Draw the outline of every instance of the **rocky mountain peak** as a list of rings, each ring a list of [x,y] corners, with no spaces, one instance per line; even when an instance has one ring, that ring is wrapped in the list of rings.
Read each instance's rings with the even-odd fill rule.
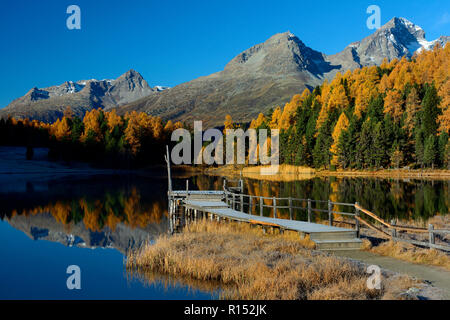
[[[414,53],[424,49],[431,49],[438,41],[442,44],[447,40],[444,38],[433,41],[427,41],[425,37],[425,30],[404,18],[395,17],[388,22],[371,35],[357,42],[351,44],[346,48],[350,48],[353,56],[353,64],[359,66],[380,65],[384,58],[391,60],[400,58],[404,56],[408,57],[412,57]],[[329,58],[332,60],[336,58],[340,62],[344,57],[342,52]],[[350,65],[350,61],[344,61],[344,64]]]
[[[408,33],[416,37],[417,38],[425,38],[425,33],[423,29],[405,18],[394,17],[379,30],[389,30],[394,31],[394,30],[398,33]]]
[[[224,73],[228,73],[232,74],[245,72],[249,73],[269,75],[284,75],[295,74],[301,70],[306,70],[312,73],[318,73],[320,68],[319,64],[324,60],[323,54],[313,50],[305,45],[299,38],[289,31],[275,34],[263,43],[254,46],[244,51],[231,60],[224,69]]]
[[[123,74],[115,80],[91,80],[75,82],[67,82],[63,85],[41,89],[35,88],[25,96],[14,101],[6,108],[0,111],[0,117],[10,114],[14,116],[34,118],[54,121],[63,111],[62,106],[70,105],[79,115],[93,107],[108,109],[118,107],[119,112],[134,111],[141,111],[167,119],[188,121],[201,119],[211,125],[221,125],[227,112],[240,121],[246,121],[271,108],[287,103],[294,94],[301,93],[306,87],[311,90],[325,79],[332,79],[337,73],[365,66],[380,65],[385,58],[389,60],[398,59],[404,56],[411,57],[414,53],[424,49],[431,49],[437,42],[444,46],[450,37],[442,37],[433,41],[427,41],[423,29],[406,19],[395,17],[368,37],[350,44],[342,51],[334,55],[326,55],[310,48],[290,31],[275,34],[263,42],[255,45],[239,54],[228,63],[224,70],[180,84],[170,89],[159,86],[152,89],[139,73],[132,69]]]
[[[131,69],[129,70],[118,78],[117,80],[124,79],[143,79],[142,75],[138,72],[133,69]]]
[[[40,90],[39,88],[35,87],[34,87],[26,94],[24,98],[30,101],[35,101],[43,99],[47,99],[49,97],[49,93],[48,92],[44,90]]]

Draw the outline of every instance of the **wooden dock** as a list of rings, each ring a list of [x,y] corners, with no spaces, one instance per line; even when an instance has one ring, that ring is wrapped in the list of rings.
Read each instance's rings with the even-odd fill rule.
[[[305,237],[307,234],[319,250],[344,250],[359,249],[362,243],[358,236],[358,231],[356,230],[300,221],[260,216],[243,212],[238,210],[229,203],[229,199],[234,196],[240,198],[241,194],[236,195],[227,191],[187,191],[175,191],[169,192],[169,204],[171,216],[171,224],[175,230],[176,226],[180,224],[179,219],[207,219],[222,221],[224,220],[248,223],[266,228],[272,228],[277,229],[281,232],[288,231],[293,231],[298,233],[300,237]]]
[[[244,194],[244,188],[242,178],[237,187],[227,187],[227,183],[224,179],[223,190],[200,190],[196,191],[190,190],[187,180],[185,190],[172,190],[172,185],[169,152],[167,147],[168,190],[170,231],[172,233],[180,229],[191,220],[202,218],[220,221],[224,220],[248,223],[266,228],[278,229],[279,232],[290,231],[296,232],[302,237],[309,236],[319,250],[355,250],[360,249],[362,242],[359,238],[361,224],[394,241],[400,241],[407,242],[420,247],[427,247],[450,252],[449,245],[435,243],[435,239],[443,234],[450,234],[450,230],[437,230],[430,224],[428,229],[395,225],[387,222],[368,210],[361,207],[358,202],[354,203],[342,203],[325,200],[268,197],[249,195]],[[398,232],[429,233],[429,242],[412,240],[398,237]],[[294,211],[302,211],[307,212],[307,222],[294,220]],[[328,225],[315,223],[314,214],[328,215]],[[289,211],[289,219],[278,219],[278,212],[282,209]],[[264,208],[270,208],[272,218],[264,215]],[[346,217],[346,219],[334,220],[336,216]],[[374,220],[377,225],[363,218],[364,217]],[[346,228],[334,226],[343,224],[351,228]],[[388,232],[381,229],[380,225],[388,228]],[[337,211],[337,208],[346,208],[345,211]],[[323,205],[327,205],[325,210]]]

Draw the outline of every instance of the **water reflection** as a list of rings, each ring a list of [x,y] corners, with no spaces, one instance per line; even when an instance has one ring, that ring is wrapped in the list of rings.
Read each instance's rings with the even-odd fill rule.
[[[16,191],[0,192],[2,207],[0,218],[5,219],[13,226],[23,231],[34,239],[44,239],[61,242],[68,245],[91,246],[114,246],[122,252],[139,244],[145,240],[166,232],[168,227],[166,190],[167,182],[165,178],[118,177],[91,177],[84,179],[63,179],[48,181],[44,188],[42,182],[26,182],[26,192]],[[281,182],[245,179],[244,184],[247,193],[257,196],[311,199],[351,203],[357,202],[385,219],[411,220],[424,223],[433,216],[448,214],[450,205],[450,181],[403,180],[367,178],[354,178],[318,177],[306,180]],[[190,180],[190,188],[201,190],[221,190],[224,178],[204,175],[187,175],[174,178],[174,189],[185,189],[185,179]],[[296,210],[294,219],[306,220],[306,211]],[[284,218],[289,218],[289,211],[280,209],[278,215]],[[264,215],[270,215],[270,208],[265,208]],[[265,205],[271,205],[271,200],[266,198]],[[317,206],[326,210],[326,203]]]
[[[0,199],[2,206],[0,217],[6,221],[15,228],[21,230],[35,240],[39,239],[59,242],[69,246],[102,247],[113,247],[124,253],[129,249],[134,247],[167,231],[167,204],[162,186],[162,179],[149,184],[147,180],[135,178],[131,181],[124,181],[127,177],[91,178],[83,180],[58,180],[48,181],[48,186],[45,190],[37,191],[32,182],[27,182],[27,192],[14,192],[0,193]]]
[[[0,258],[7,263],[0,264],[0,297],[11,298],[11,290],[15,287],[16,298],[80,298],[64,290],[65,270],[68,264],[80,264],[92,280],[92,287],[83,291],[83,298],[162,298],[217,298],[216,287],[210,288],[184,280],[166,278],[160,275],[135,280],[146,285],[151,284],[151,290],[127,281],[137,278],[132,274],[124,274],[123,258],[130,249],[140,246],[143,242],[155,239],[168,231],[167,202],[167,177],[110,176],[62,177],[46,180],[38,176],[1,175],[0,180],[0,239],[3,244],[0,248]],[[289,197],[319,199],[353,203],[357,201],[363,206],[375,212],[385,219],[413,220],[425,224],[428,219],[439,214],[448,214],[450,203],[450,181],[395,180],[359,178],[340,178],[329,177],[282,182],[245,179],[245,192],[256,196],[273,197]],[[210,190],[222,190],[223,178],[197,174],[178,176],[173,181],[174,189],[185,189],[187,178],[191,189]],[[293,219],[306,220],[306,211],[295,210]],[[289,210],[278,210],[278,217],[289,218]],[[115,250],[87,250],[83,248],[112,248]],[[44,241],[24,241],[24,234],[34,240],[48,240]],[[24,282],[23,274],[30,274],[29,282]],[[270,209],[265,207],[264,215],[271,215]],[[112,281],[116,291],[109,290]],[[28,265],[36,266],[30,272]],[[327,218],[317,215],[315,219]],[[264,204],[271,204],[268,198]],[[72,248],[61,247],[59,243]]]
[[[406,179],[401,180],[395,179],[384,179],[370,178],[314,177],[314,178],[285,182],[250,179],[244,179],[245,193],[257,196],[271,197],[275,196],[285,198],[292,197],[304,199],[329,200],[336,202],[353,203],[358,202],[364,207],[376,213],[386,220],[396,219],[404,221],[413,221],[425,225],[430,218],[437,215],[445,215],[449,213],[450,203],[450,181],[446,181]],[[208,177],[199,175],[191,178],[192,183],[200,189],[214,189],[218,190],[222,188],[222,177]],[[306,212],[299,210],[294,218],[301,220],[306,220]],[[281,209],[278,213],[282,218],[289,218],[289,211]],[[265,205],[271,205],[271,199],[264,200]],[[318,208],[326,209],[327,204],[318,205]],[[265,208],[264,215],[270,215],[270,210]],[[346,209],[338,208],[342,211]],[[302,204],[306,207],[306,203]]]
[[[168,232],[167,205],[167,181],[165,177],[111,176],[62,177],[47,179],[37,176],[0,175],[0,260],[0,299],[212,299],[216,297],[216,292],[197,290],[184,283],[156,281],[145,284],[127,274],[123,262],[128,250],[135,248],[147,241],[151,241]],[[80,266],[82,273],[82,291],[67,290],[66,285],[67,276],[66,267],[73,264]]]

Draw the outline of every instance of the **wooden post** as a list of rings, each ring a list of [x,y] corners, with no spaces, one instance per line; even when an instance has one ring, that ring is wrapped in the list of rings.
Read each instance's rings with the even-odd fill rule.
[[[174,233],[173,223],[173,219],[174,215],[172,213],[172,200],[169,200],[169,210],[168,208],[169,214],[169,233],[172,234]]]
[[[244,201],[243,194],[241,194],[240,197],[240,211],[243,212],[244,212]]]
[[[235,210],[235,195],[233,192],[232,197],[232,209]]]
[[[263,216],[263,199],[264,198],[260,197],[260,216]]]
[[[434,229],[434,226],[431,224],[430,223],[428,228],[429,232],[429,243],[431,244],[435,244],[435,240],[434,231],[433,233]]]
[[[225,178],[224,177],[223,184],[223,188],[225,192],[226,190],[226,185],[227,183]]]
[[[172,185],[171,174],[170,161],[170,157],[169,148],[167,144],[166,147],[166,154],[165,159],[167,164],[168,176],[168,185],[169,193],[173,192],[172,191]]]
[[[358,207],[359,205],[357,201],[355,204],[355,227],[358,239],[360,236],[360,230],[359,219],[360,215]]]
[[[392,231],[392,236],[393,238],[397,238],[397,229],[395,227],[395,220],[393,219],[391,219],[391,225],[393,226]]]
[[[332,208],[333,206],[331,201],[329,199],[328,202],[328,209],[329,221],[329,225],[332,226],[333,224],[333,219]]]
[[[293,220],[293,212],[292,203],[292,199],[293,198],[289,197],[289,210],[290,220]]]
[[[186,195],[188,198],[189,194],[189,180],[186,180]]]
[[[311,222],[312,218],[312,210],[311,203],[311,199],[308,199],[308,222]]]
[[[276,203],[276,199],[277,198],[273,197],[273,206],[274,218],[277,218],[277,212]]]
[[[252,208],[253,206],[253,197],[251,196],[249,196],[249,214],[253,214]]]

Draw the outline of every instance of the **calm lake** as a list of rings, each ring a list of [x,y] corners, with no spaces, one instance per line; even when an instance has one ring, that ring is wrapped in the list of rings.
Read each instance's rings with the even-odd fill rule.
[[[216,299],[219,292],[198,290],[172,280],[157,278],[151,283],[130,276],[125,270],[124,259],[127,251],[168,232],[167,205],[167,181],[164,175],[69,175],[13,174],[0,173],[0,299]],[[363,206],[375,212],[385,219],[413,220],[425,224],[427,219],[437,214],[448,214],[450,203],[450,181],[397,180],[331,177],[308,179],[292,182],[269,182],[245,179],[246,192],[255,195],[319,199],[353,203],[357,200]],[[195,175],[174,178],[174,189],[184,189],[188,178],[191,189],[222,189],[222,177]],[[67,277],[66,270],[69,265],[78,265],[81,269],[81,290],[68,290],[66,284]],[[294,218],[306,220],[305,212],[297,211]],[[272,214],[266,210],[265,215]],[[282,212],[280,216],[289,215]]]
[[[164,201],[167,183],[165,179],[122,176],[93,176],[82,178],[65,178],[46,180],[22,177],[16,181],[10,177],[0,176],[0,201],[1,205],[0,222],[0,299],[207,299],[216,298],[216,293],[199,291],[180,284],[158,280],[150,284],[130,277],[126,272],[124,262],[126,251],[167,232],[168,228],[166,201]],[[67,277],[66,270],[69,265],[78,265],[81,270],[81,290],[68,290],[66,284]]]

